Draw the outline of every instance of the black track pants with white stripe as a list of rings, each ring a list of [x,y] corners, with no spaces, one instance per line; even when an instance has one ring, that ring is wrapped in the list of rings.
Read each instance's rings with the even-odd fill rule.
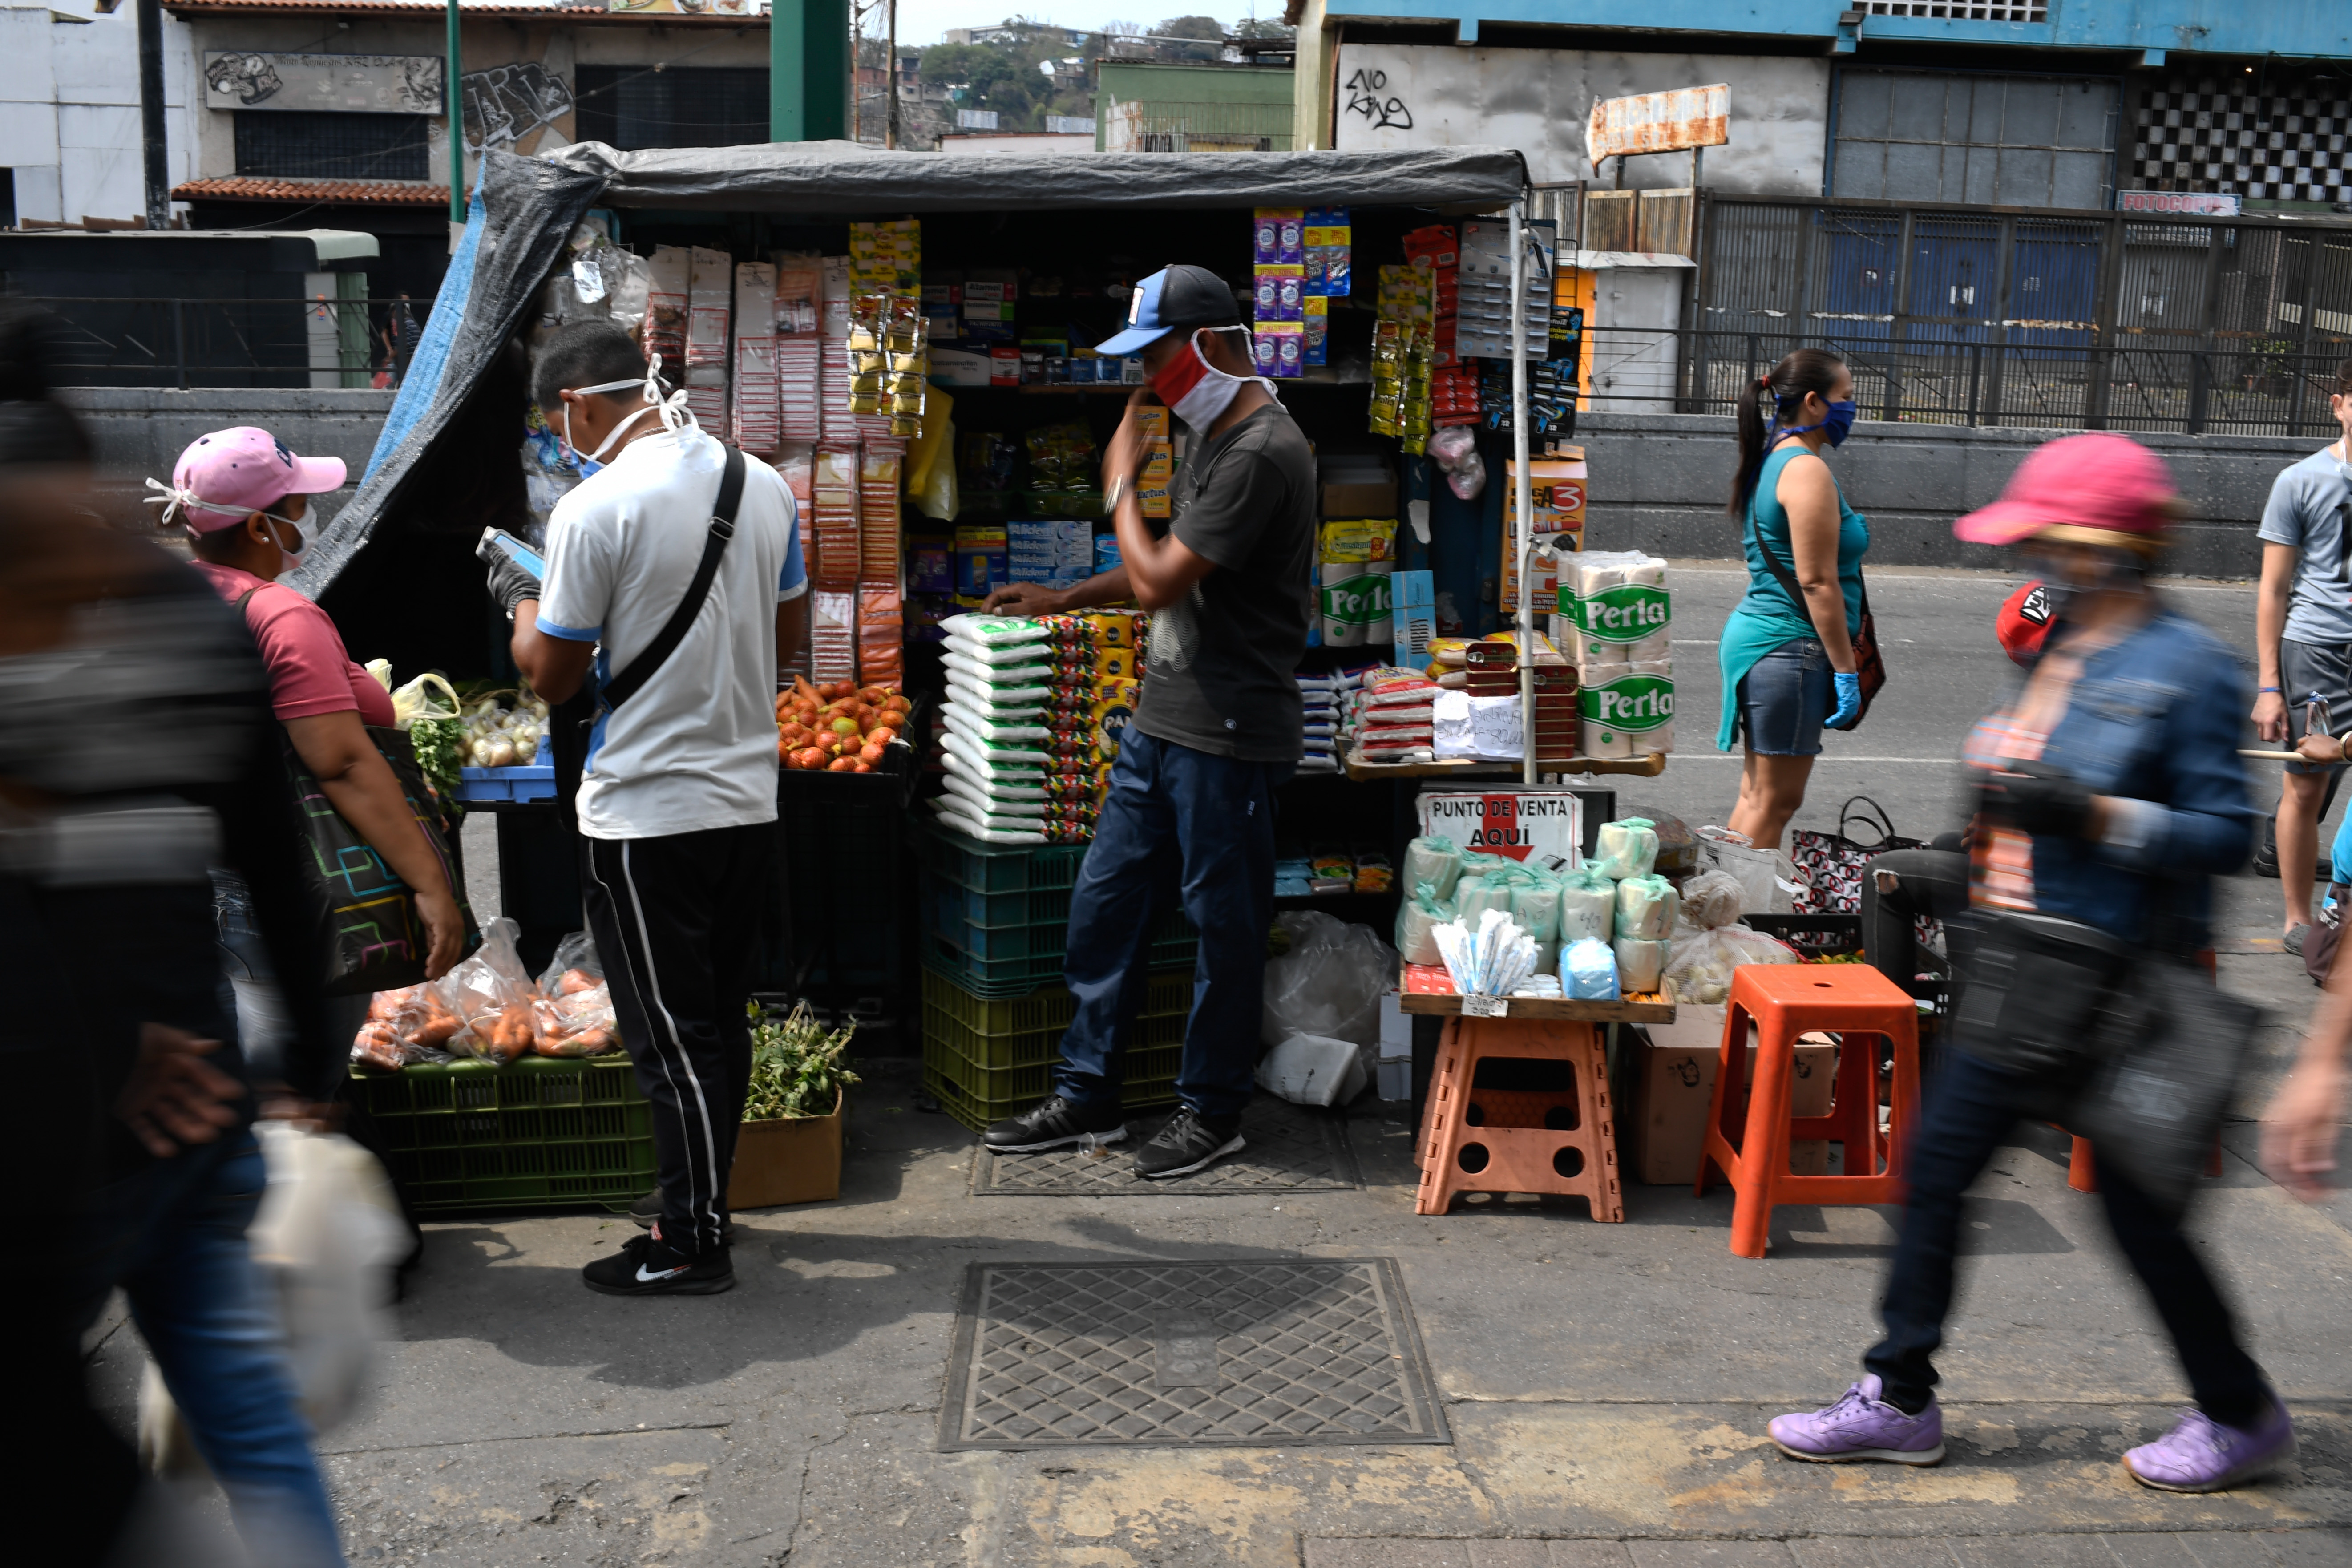
[[[618,1023],[640,1087],[651,1104],[665,1240],[680,1251],[704,1253],[721,1246],[728,1185],[751,1065],[746,1003],[773,843],[772,825],[756,825],[625,841],[583,838],[583,892],[587,921],[608,980]]]

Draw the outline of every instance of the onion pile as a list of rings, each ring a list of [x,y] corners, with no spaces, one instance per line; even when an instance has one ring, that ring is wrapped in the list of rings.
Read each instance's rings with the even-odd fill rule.
[[[548,706],[535,696],[523,695],[510,707],[502,705],[501,694],[488,694],[468,701],[463,718],[463,731],[457,742],[458,757],[464,766],[503,767],[530,765],[538,762],[548,721]]]

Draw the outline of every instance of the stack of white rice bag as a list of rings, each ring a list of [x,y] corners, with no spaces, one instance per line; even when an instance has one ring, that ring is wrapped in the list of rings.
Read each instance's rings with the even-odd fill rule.
[[[963,615],[942,622],[947,691],[940,738],[946,791],[930,804],[944,824],[983,842],[1011,844],[1082,842],[1091,831],[1055,808],[1078,784],[1057,766],[1046,711],[1054,691],[1047,627],[1024,618]]]

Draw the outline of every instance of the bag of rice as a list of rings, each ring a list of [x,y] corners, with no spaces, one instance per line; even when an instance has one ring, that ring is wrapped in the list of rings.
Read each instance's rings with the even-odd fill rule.
[[[1585,861],[1579,868],[1563,876],[1559,895],[1559,938],[1564,942],[1591,939],[1606,942],[1613,936],[1616,907],[1616,885],[1599,871],[1596,861]]]
[[[1646,993],[1658,991],[1670,944],[1664,941],[1619,937],[1612,944],[1619,977],[1626,993]]]
[[[1626,878],[1616,884],[1615,937],[1663,941],[1671,936],[1679,900],[1675,889],[1665,878],[1654,875]]]
[[[1407,963],[1435,964],[1444,962],[1433,935],[1435,927],[1454,919],[1454,910],[1438,896],[1433,883],[1424,881],[1417,885],[1414,896],[1401,904],[1394,933],[1396,948]]]
[[[1654,825],[1650,819],[1634,817],[1602,824],[1599,829],[1598,858],[1601,872],[1613,879],[1651,875],[1654,869],[1658,845]]]

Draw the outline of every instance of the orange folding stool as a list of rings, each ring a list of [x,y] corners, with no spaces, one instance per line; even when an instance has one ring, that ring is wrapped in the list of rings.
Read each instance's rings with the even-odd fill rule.
[[[1416,1214],[1444,1214],[1456,1195],[1469,1192],[1556,1194],[1587,1197],[1595,1221],[1621,1222],[1624,1219],[1605,1057],[1597,1024],[1564,1020],[1451,1017],[1442,1037],[1415,1152],[1421,1167]],[[1474,1088],[1479,1061],[1491,1058],[1537,1058],[1565,1062],[1573,1073],[1572,1088],[1560,1091],[1493,1090]]]
[[[1766,1255],[1772,1207],[1779,1204],[1869,1205],[1902,1201],[1902,1147],[1916,1125],[1918,1107],[1916,1013],[1914,998],[1874,969],[1862,964],[1746,965],[1735,970],[1696,1193],[1706,1194],[1710,1163],[1727,1176],[1736,1194],[1730,1248],[1738,1256],[1759,1258]],[[1837,1032],[1844,1037],[1831,1111],[1822,1117],[1792,1118],[1794,1048],[1800,1036],[1813,1031]],[[1845,1175],[1791,1174],[1790,1143],[1798,1138],[1843,1141]],[[1855,1036],[1881,1036],[1892,1042],[1894,1060],[1890,1127],[1880,1131],[1877,1052],[1857,1042]],[[1744,1128],[1737,1124],[1750,1019],[1757,1026],[1756,1080],[1748,1097]]]

